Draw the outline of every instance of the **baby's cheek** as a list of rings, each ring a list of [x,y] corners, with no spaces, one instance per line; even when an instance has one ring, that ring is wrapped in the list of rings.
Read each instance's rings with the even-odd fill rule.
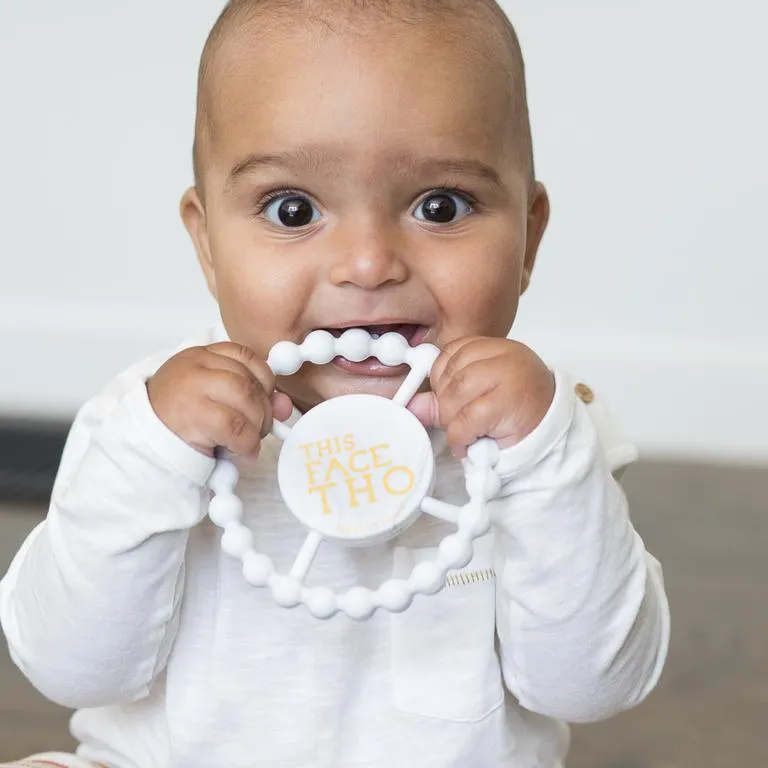
[[[247,345],[264,356],[274,342],[290,337],[305,304],[300,282],[285,263],[285,259],[271,254],[268,249],[244,250],[221,265],[217,279],[219,286],[218,297],[223,319],[232,340]]]
[[[226,281],[219,289],[219,304],[221,316],[231,341],[247,346],[261,356],[265,358],[273,342],[272,337],[278,340],[283,336],[279,314],[279,306],[269,294],[263,291],[258,281],[251,278],[247,275],[241,275],[240,279]]]
[[[506,336],[514,320],[517,310],[520,293],[522,269],[517,259],[493,254],[486,254],[485,258],[477,259],[473,270],[468,273],[454,292],[454,322],[458,321],[466,325],[465,333],[489,336]]]

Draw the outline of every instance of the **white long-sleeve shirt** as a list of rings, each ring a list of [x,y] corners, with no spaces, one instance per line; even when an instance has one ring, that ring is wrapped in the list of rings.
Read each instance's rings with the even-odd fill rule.
[[[437,596],[419,598],[403,615],[381,612],[360,624],[341,615],[323,623],[301,608],[289,612],[274,604],[269,593],[246,585],[237,562],[220,551],[220,531],[207,520],[207,481],[215,464],[169,431],[152,411],[144,382],[170,355],[164,353],[131,368],[82,409],[69,437],[46,521],[29,536],[0,585],[0,617],[14,661],[45,696],[77,711],[71,723],[82,756],[113,768],[561,768],[569,744],[566,723],[599,720],[639,703],[654,688],[665,660],[670,629],[661,571],[630,523],[625,496],[611,474],[633,458],[633,448],[617,437],[599,402],[586,406],[559,373],[555,400],[541,425],[519,445],[502,452],[503,497],[493,503],[493,531],[477,542],[474,560]],[[319,555],[311,577],[340,589],[359,583],[374,587],[389,576],[407,576],[447,532],[446,524],[425,516],[392,543],[363,550],[326,546]],[[276,483],[277,444],[267,439],[257,466],[244,474],[238,488],[257,546],[287,571],[307,533],[283,506]],[[462,465],[444,451],[438,456],[436,497],[451,501],[464,498]],[[193,345],[221,340],[215,329],[189,342]]]

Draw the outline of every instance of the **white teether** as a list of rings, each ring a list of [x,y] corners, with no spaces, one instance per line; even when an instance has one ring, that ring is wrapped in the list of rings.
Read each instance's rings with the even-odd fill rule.
[[[268,587],[277,604],[290,609],[303,603],[314,617],[326,620],[341,611],[357,621],[369,618],[378,608],[397,613],[408,608],[417,594],[432,595],[443,589],[449,571],[465,567],[473,557],[473,541],[491,529],[486,504],[499,492],[500,480],[495,470],[499,449],[493,441],[484,438],[470,447],[466,468],[469,502],[462,508],[431,498],[435,472],[435,460],[427,431],[405,407],[422,386],[440,352],[435,346],[425,344],[412,349],[402,335],[390,332],[376,339],[361,329],[350,329],[338,338],[325,331],[312,332],[301,345],[282,341],[272,348],[267,362],[275,375],[293,375],[306,362],[324,366],[339,356],[356,363],[374,357],[387,366],[407,364],[412,369],[392,401],[375,395],[346,395],[323,402],[303,416],[293,427],[275,421],[273,432],[283,443],[278,463],[278,484],[287,507],[309,532],[289,573],[279,574],[268,556],[255,552],[252,532],[243,524],[243,506],[235,491],[239,477],[236,467],[227,459],[220,459],[209,483],[214,495],[208,512],[213,523],[223,529],[221,544],[223,552],[241,561],[246,581],[256,587]],[[340,594],[325,586],[309,588],[304,584],[321,544],[326,540],[349,546],[371,546],[388,540],[407,529],[423,513],[456,525],[456,531],[440,543],[436,559],[418,564],[408,579],[388,579],[376,590],[358,586]]]

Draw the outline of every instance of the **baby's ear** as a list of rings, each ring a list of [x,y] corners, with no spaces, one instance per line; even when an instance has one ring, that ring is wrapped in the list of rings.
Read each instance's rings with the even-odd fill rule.
[[[550,218],[550,203],[546,188],[539,182],[535,182],[528,208],[526,240],[526,246],[522,273],[521,288],[521,294],[525,292],[529,286],[538,251]]]
[[[192,240],[209,289],[212,295],[217,299],[216,280],[207,228],[207,222],[205,209],[197,188],[193,186],[184,193],[180,206],[181,218]]]

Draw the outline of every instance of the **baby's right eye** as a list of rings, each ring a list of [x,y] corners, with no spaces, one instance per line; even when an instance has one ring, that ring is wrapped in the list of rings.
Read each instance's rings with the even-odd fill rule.
[[[273,224],[287,228],[301,228],[317,222],[321,218],[321,214],[310,200],[304,195],[293,192],[285,192],[272,197],[263,208],[262,215]]]

